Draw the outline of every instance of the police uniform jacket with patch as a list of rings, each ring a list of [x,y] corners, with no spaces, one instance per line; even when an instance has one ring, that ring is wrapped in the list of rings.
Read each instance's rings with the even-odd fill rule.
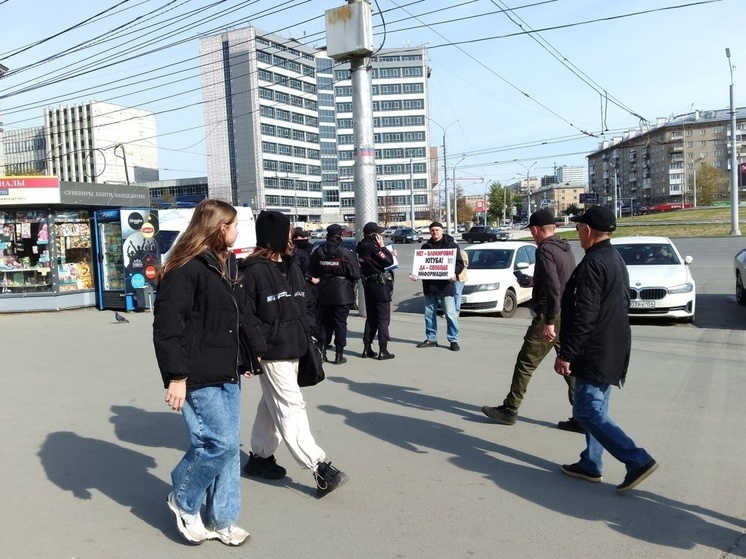
[[[317,294],[319,306],[334,306],[351,305],[355,302],[354,289],[354,282],[361,278],[360,267],[356,256],[348,249],[342,245],[340,239],[335,238],[328,240],[311,255],[310,271],[312,276],[320,279]]]
[[[391,252],[386,247],[379,247],[378,243],[370,237],[365,236],[358,244],[356,250],[359,260],[364,288],[367,293],[373,295],[378,302],[388,302],[392,300],[393,282],[393,272],[385,270],[394,264],[394,258]]]
[[[153,338],[155,353],[165,388],[171,380],[188,377],[187,384],[188,389],[238,382],[240,373],[248,370],[256,373],[260,369],[257,356],[263,354],[267,348],[253,315],[242,313],[244,298],[242,287],[221,276],[220,264],[212,252],[208,251],[167,274],[159,285],[154,307]],[[234,255],[230,254],[227,262],[229,278],[237,278],[237,263]]]

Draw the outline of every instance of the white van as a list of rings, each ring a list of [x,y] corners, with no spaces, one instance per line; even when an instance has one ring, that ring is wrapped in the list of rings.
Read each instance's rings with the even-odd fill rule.
[[[161,259],[164,263],[178,236],[187,228],[195,208],[158,209],[159,230],[158,237],[161,250]],[[238,236],[232,248],[233,253],[239,258],[245,257],[253,252],[256,242],[256,235],[253,211],[249,207],[241,206],[236,206],[238,221]]]

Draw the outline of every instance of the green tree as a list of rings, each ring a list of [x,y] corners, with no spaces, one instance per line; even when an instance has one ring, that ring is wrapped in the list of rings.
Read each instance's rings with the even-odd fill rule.
[[[562,213],[565,215],[576,215],[580,214],[582,210],[575,204],[570,204]]]
[[[459,186],[456,193],[456,207],[457,223],[460,224],[469,221],[474,221],[476,214],[474,208],[466,203],[463,188]]]
[[[719,199],[728,199],[728,193],[729,183],[726,173],[721,169],[709,164],[703,164],[695,170],[696,176],[697,198],[697,206],[708,206]],[[693,194],[693,180],[689,179],[688,182],[689,189]]]
[[[489,205],[488,216],[488,220],[494,221],[500,221],[511,216],[511,210],[515,202],[513,192],[506,186],[501,184],[500,181],[493,181],[488,184],[488,199]]]

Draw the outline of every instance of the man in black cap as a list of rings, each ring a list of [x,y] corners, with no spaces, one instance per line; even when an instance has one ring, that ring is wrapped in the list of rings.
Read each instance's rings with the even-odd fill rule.
[[[456,257],[454,277],[444,280],[423,280],[423,288],[425,311],[425,319],[426,339],[415,347],[422,348],[438,347],[437,336],[437,318],[436,311],[439,303],[445,315],[447,327],[447,338],[450,343],[449,350],[454,351],[459,351],[459,328],[457,314],[455,310],[455,283],[457,276],[461,274],[464,268],[464,263],[460,254],[459,247],[452,236],[445,234],[441,222],[434,222],[429,225],[431,237],[421,248],[426,250],[431,249],[456,249]],[[417,280],[416,276],[412,278],[413,282]]]
[[[501,424],[512,425],[517,422],[517,411],[523,400],[533,373],[552,348],[559,352],[560,313],[561,299],[564,288],[575,266],[575,260],[569,243],[555,235],[556,225],[554,215],[548,209],[541,209],[530,215],[529,228],[532,236],[537,245],[535,254],[536,262],[533,276],[523,276],[526,285],[532,285],[531,312],[533,319],[525,334],[523,344],[516,360],[510,390],[502,405],[494,407],[483,406],[482,410],[485,415]],[[572,417],[567,420],[558,422],[558,428],[569,431],[584,433],[584,429]],[[568,386],[568,395],[571,406],[574,398],[574,378],[565,376]]]
[[[379,360],[393,359],[395,356],[388,351],[388,343],[390,339],[389,327],[391,315],[391,305],[394,279],[393,272],[385,269],[394,264],[394,254],[386,248],[382,234],[385,229],[374,222],[368,222],[363,229],[363,237],[357,246],[356,251],[360,262],[367,314],[363,336],[363,358],[373,358],[377,356]],[[378,355],[373,351],[371,345],[378,332],[379,350]]]
[[[350,309],[355,302],[354,283],[361,278],[360,267],[356,256],[348,249],[342,245],[341,239],[343,230],[340,225],[334,224],[327,227],[326,242],[311,254],[310,270],[311,276],[319,278],[317,295],[320,307],[321,337],[324,348],[332,342],[332,334],[334,335],[335,355],[334,364],[342,364],[346,362],[343,352],[347,342],[347,320]],[[326,360],[326,349],[324,349],[324,357]]]
[[[625,263],[610,241],[610,235],[616,228],[616,217],[610,209],[594,206],[581,215],[573,218],[585,256],[570,277],[563,295],[561,308],[562,324],[560,351],[554,366],[555,371],[562,376],[575,378],[575,396],[572,416],[587,429],[586,446],[577,463],[560,466],[563,473],[592,482],[600,482],[602,478],[602,455],[604,448],[626,465],[627,473],[623,482],[616,488],[618,492],[625,492],[635,487],[657,469],[658,464],[644,449],[639,447],[607,415],[612,385],[622,386],[626,377],[631,351],[631,332],[628,315],[629,307],[629,277]]]

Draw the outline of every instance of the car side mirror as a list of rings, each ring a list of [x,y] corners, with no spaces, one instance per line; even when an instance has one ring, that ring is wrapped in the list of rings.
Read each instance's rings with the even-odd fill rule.
[[[529,268],[529,266],[530,266],[528,262],[519,262],[517,263],[516,263],[515,267],[517,270],[521,270]]]
[[[685,264],[689,265],[690,264],[693,262],[693,257],[689,256],[685,256],[684,260]]]

